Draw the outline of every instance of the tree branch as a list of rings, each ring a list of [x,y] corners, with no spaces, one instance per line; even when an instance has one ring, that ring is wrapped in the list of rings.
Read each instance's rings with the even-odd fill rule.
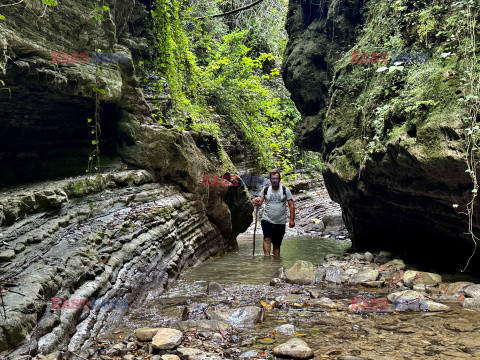
[[[257,0],[250,4],[243,7],[239,8],[223,13],[212,15],[205,16],[196,18],[195,19],[201,20],[207,18],[212,18],[224,16],[236,13],[250,8],[260,3],[265,0]]]

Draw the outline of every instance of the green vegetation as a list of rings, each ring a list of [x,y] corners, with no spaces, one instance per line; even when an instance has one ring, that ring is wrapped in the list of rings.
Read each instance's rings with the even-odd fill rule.
[[[266,170],[275,167],[286,173],[291,173],[294,167],[293,127],[300,117],[292,102],[280,76],[280,68],[287,37],[283,28],[286,14],[287,1],[267,1],[246,11],[225,18],[208,16],[229,10],[232,3],[213,0],[199,2],[184,0],[158,0],[153,4],[152,15],[156,40],[154,45],[155,53],[153,60],[145,59],[139,64],[159,75],[160,80],[155,84],[159,94],[168,93],[171,98],[171,108],[157,114],[159,123],[172,125],[179,130],[188,129],[209,132],[222,139],[233,140],[233,129],[239,129],[257,161],[259,170]]]

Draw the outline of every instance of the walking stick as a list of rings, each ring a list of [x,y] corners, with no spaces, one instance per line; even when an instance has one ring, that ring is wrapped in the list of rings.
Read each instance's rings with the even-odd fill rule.
[[[256,255],[255,254],[255,240],[257,224],[258,205],[256,205],[255,212],[255,223],[254,227],[253,242],[253,251],[252,256]]]

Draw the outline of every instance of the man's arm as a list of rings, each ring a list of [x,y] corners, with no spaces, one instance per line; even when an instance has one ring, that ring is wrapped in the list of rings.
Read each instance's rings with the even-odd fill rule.
[[[288,204],[290,212],[290,218],[289,227],[291,227],[291,228],[295,226],[295,210],[294,201],[292,200],[288,200]]]
[[[265,199],[261,196],[257,197],[254,201],[254,204],[257,206],[261,206],[263,204],[264,200]]]

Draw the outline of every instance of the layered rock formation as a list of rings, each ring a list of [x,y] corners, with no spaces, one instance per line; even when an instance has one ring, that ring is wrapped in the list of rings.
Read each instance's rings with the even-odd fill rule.
[[[97,24],[91,21],[93,10],[89,1],[60,0],[58,6],[45,8],[41,1],[26,0],[15,5],[0,8],[6,20],[0,22],[0,78],[5,84],[0,90],[0,186],[4,187],[0,199],[0,272],[2,285],[10,290],[4,294],[6,318],[0,317],[0,353],[47,353],[55,349],[74,351],[114,322],[125,310],[117,310],[113,313],[100,309],[52,309],[51,298],[74,299],[98,297],[127,299],[130,305],[146,296],[162,292],[168,280],[176,277],[183,268],[236,247],[236,236],[251,224],[253,207],[245,186],[213,187],[201,186],[202,174],[222,175],[226,170],[235,173],[235,168],[215,137],[205,133],[168,130],[154,120],[139,85],[134,60],[140,53],[149,51],[145,40],[153,36],[145,17],[149,14],[140,1],[104,1],[110,9],[102,13],[105,20]],[[103,89],[100,101],[102,170],[112,170],[97,176],[84,176],[94,137],[86,119],[94,117],[94,88]],[[126,53],[128,62],[102,62],[101,71],[91,61],[91,52],[97,49],[110,53]],[[63,62],[52,59],[52,50],[68,54],[90,53],[89,61]]]
[[[454,271],[464,268],[474,248],[473,240],[465,234],[469,229],[467,216],[457,213],[452,205],[457,203],[459,211],[464,211],[472,196],[472,180],[466,171],[463,124],[464,106],[457,99],[462,96],[462,75],[464,71],[458,47],[451,39],[463,33],[451,22],[458,9],[452,0],[437,6],[413,0],[393,3],[377,1],[327,1],[291,0],[287,22],[289,37],[284,68],[284,80],[304,118],[296,130],[300,143],[304,148],[322,151],[325,163],[323,174],[330,197],[341,204],[345,221],[356,249],[392,250],[425,267],[432,266]],[[386,52],[392,56],[393,51],[411,53],[428,53],[428,62],[405,61],[396,68],[390,55],[386,63],[373,60],[372,54]],[[478,272],[478,257],[470,262],[468,270]],[[352,61],[352,50],[360,52],[363,62]],[[478,218],[474,215],[473,231],[479,233]]]

